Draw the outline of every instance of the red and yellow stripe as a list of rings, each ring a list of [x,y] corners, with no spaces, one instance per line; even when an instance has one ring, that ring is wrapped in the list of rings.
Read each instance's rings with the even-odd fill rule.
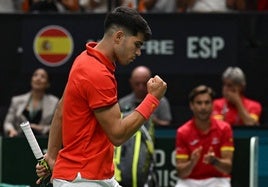
[[[56,29],[50,28],[42,33],[36,38],[35,43],[35,50],[39,57],[45,61],[52,63],[56,63],[62,61],[71,53],[72,53],[72,40],[67,34],[60,30],[55,28]]]

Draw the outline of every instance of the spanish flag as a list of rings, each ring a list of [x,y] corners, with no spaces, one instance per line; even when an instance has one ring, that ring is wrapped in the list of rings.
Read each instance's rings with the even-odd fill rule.
[[[65,62],[69,58],[73,51],[73,41],[71,35],[64,28],[57,26],[49,26],[44,28],[37,34],[37,35],[35,39],[34,46],[34,50],[36,55],[39,60],[47,65],[51,66],[55,66],[60,65]]]

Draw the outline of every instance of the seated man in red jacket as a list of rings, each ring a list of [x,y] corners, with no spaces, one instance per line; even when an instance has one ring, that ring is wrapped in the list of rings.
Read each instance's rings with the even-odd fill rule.
[[[213,97],[213,92],[211,88],[202,85],[193,89],[189,96],[190,103],[190,107],[193,113],[193,118],[177,129],[176,140],[176,167],[179,178],[175,187],[231,187],[230,178],[230,173],[232,169],[232,160],[234,148],[233,143],[233,134],[231,126],[227,123],[223,121],[217,120],[211,117]]]
[[[234,126],[249,125],[247,126],[259,125],[259,119],[261,114],[262,108],[260,103],[245,97],[244,92],[246,85],[245,75],[242,70],[238,67],[228,67],[224,72],[222,76],[223,85],[222,89],[222,93],[223,97],[218,99],[214,100],[213,107],[213,116],[217,119],[223,120],[229,123]]]

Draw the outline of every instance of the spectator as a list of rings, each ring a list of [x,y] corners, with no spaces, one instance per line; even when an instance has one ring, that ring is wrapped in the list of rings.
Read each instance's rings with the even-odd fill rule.
[[[140,12],[153,13],[175,13],[176,11],[176,0],[140,0],[139,5],[138,3],[138,8]]]
[[[108,1],[106,0],[80,0],[80,6],[84,12],[93,13],[104,13],[108,12]]]
[[[132,93],[129,94],[120,99],[119,102],[120,108],[123,113],[130,111],[131,111],[137,107],[147,95],[147,82],[151,77],[151,73],[150,69],[144,66],[137,66],[132,72],[131,77],[129,81],[132,89]],[[158,126],[169,126],[172,119],[169,102],[168,101],[166,97],[163,97],[160,101],[160,103],[158,107],[155,111],[152,116],[153,123],[157,125]]]
[[[8,112],[4,121],[4,131],[5,135],[9,137],[13,137],[18,136],[22,134],[22,132],[19,125],[24,121],[28,121],[31,123],[31,127],[33,131],[36,135],[44,135],[48,134],[50,128],[50,124],[55,109],[58,102],[58,98],[52,95],[46,93],[46,91],[49,86],[49,79],[48,74],[45,69],[38,68],[40,69],[35,70],[32,76],[31,81],[31,90],[27,93],[18,96],[14,96],[11,101],[10,108],[9,106]]]
[[[257,6],[258,11],[267,11],[268,9],[268,1],[266,0],[258,0],[257,3],[258,1]]]
[[[202,186],[211,187],[230,187],[230,173],[232,169],[232,160],[234,148],[233,143],[233,134],[230,125],[225,122],[217,120],[211,117],[212,107],[212,103],[214,95],[213,90],[206,86],[202,85],[193,89],[189,95],[190,107],[193,113],[193,118],[177,129],[176,140],[176,166],[179,176],[176,187],[204,187]]]
[[[179,13],[180,12],[229,12],[232,10],[245,10],[246,7],[245,0],[216,0],[210,1],[212,0],[177,0],[177,5]]]
[[[14,6],[14,2],[11,0],[1,0],[0,3],[0,13],[14,13],[15,9]]]
[[[27,1],[25,0],[8,0],[13,2],[15,12],[19,13],[24,12],[24,3]]]
[[[56,3],[56,4],[58,8],[58,10],[64,10],[62,11],[66,10],[64,11],[76,12],[81,10],[79,4],[79,0],[57,0]],[[63,9],[60,8],[60,5],[64,6],[63,7]]]
[[[120,6],[126,6],[130,8],[137,9],[138,9],[138,0],[118,0],[119,7]]]
[[[58,9],[56,5],[56,1],[52,0],[43,0],[45,1],[39,0],[31,0],[33,1],[28,1],[29,4],[28,8],[30,9],[27,11],[32,12],[39,12],[37,13],[44,12],[58,12]]]
[[[71,12],[76,12],[80,11],[79,1],[77,0],[26,0],[26,1],[24,4],[24,10],[27,11],[27,9],[31,12]]]
[[[239,125],[239,126],[244,125],[248,125],[250,126],[255,125],[259,125],[259,119],[261,114],[262,108],[260,103],[256,101],[252,100],[244,96],[246,85],[246,79],[244,74],[242,70],[238,67],[228,67],[223,73],[222,78],[223,84],[222,91],[223,97],[215,100],[213,104],[213,116],[217,119],[223,120],[234,126]]]

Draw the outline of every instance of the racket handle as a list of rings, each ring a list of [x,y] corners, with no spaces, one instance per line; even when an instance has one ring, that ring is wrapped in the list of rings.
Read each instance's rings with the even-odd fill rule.
[[[49,166],[45,159],[43,158],[39,160],[38,161],[39,165],[41,165],[45,167],[48,172],[48,175],[38,178],[42,180],[40,181],[46,180],[47,177],[51,175],[51,171]]]
[[[44,166],[50,173],[50,168],[48,164],[44,158],[39,160],[38,161],[39,165],[40,165]]]

